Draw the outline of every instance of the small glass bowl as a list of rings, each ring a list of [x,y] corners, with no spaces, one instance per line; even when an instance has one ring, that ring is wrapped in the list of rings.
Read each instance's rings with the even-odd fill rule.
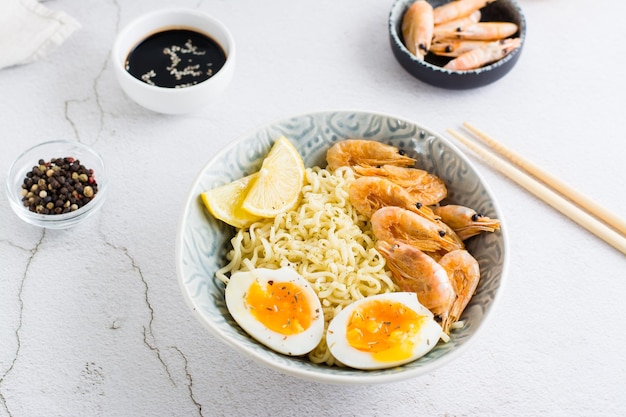
[[[109,180],[103,159],[94,149],[77,141],[63,140],[54,140],[37,145],[27,150],[19,156],[9,169],[6,185],[7,196],[13,211],[23,220],[33,225],[51,229],[65,229],[76,225],[96,212],[102,205],[107,194]],[[36,166],[41,158],[47,162],[54,158],[65,158],[72,157],[77,160],[88,169],[92,169],[98,186],[98,190],[93,199],[83,206],[72,212],[61,214],[44,214],[32,212],[22,203],[22,185],[27,174]]]

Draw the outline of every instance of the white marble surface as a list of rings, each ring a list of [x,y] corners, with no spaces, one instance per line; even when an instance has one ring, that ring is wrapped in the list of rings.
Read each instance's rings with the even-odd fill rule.
[[[164,116],[142,109],[123,95],[114,78],[108,55],[117,30],[138,15],[173,3],[166,0],[51,0],[45,6],[67,12],[84,26],[58,49],[40,62],[0,70],[0,180],[4,183],[10,163],[25,149],[46,139],[69,138],[92,145],[105,156],[113,177],[109,198],[98,216],[68,231],[42,230],[23,223],[11,212],[3,186],[0,201],[0,416],[312,416],[415,415],[440,416],[623,415],[626,411],[626,336],[622,324],[626,309],[626,257],[475,159],[478,167],[500,200],[510,240],[510,272],[498,309],[482,335],[460,358],[431,374],[405,382],[376,386],[328,386],[281,375],[240,356],[212,336],[191,316],[178,287],[173,253],[177,224],[187,190],[203,165],[220,149],[245,132],[273,120],[307,112],[334,109],[356,109],[389,113],[417,121],[441,132],[469,120],[622,216],[626,215],[624,148],[626,83],[622,42],[626,3],[573,0],[519,0],[528,22],[527,44],[515,70],[496,83],[474,91],[450,91],[433,88],[410,77],[395,61],[389,47],[386,22],[392,0],[251,1],[179,0],[176,5],[208,11],[230,27],[238,45],[239,60],[234,81],[219,100],[199,112],[184,116]]]

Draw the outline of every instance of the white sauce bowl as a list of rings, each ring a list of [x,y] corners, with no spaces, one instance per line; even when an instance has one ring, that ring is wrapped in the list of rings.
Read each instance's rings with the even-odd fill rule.
[[[230,32],[222,23],[205,13],[196,10],[186,9],[162,9],[142,16],[134,20],[118,33],[112,49],[112,60],[115,73],[119,83],[125,93],[136,102],[146,108],[156,112],[168,114],[180,114],[189,113],[200,109],[212,101],[225,90],[232,79],[235,65],[235,42]],[[125,69],[125,63],[130,52],[141,42],[152,34],[171,29],[184,29],[193,30],[208,36],[220,45],[226,55],[226,61],[223,67],[208,79],[195,85],[183,88],[172,88],[150,85],[136,78]]]

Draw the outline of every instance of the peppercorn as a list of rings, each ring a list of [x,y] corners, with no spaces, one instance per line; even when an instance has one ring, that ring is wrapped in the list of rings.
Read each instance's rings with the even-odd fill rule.
[[[42,159],[26,174],[22,186],[21,194],[23,205],[33,212],[52,215],[66,213],[77,210],[92,200],[98,192],[98,186],[93,169],[88,169],[81,164],[79,160],[71,157],[53,158],[48,162]]]

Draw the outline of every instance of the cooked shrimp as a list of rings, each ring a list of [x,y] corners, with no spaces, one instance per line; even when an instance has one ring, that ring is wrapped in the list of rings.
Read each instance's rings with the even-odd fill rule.
[[[381,208],[374,213],[371,218],[371,222],[374,235],[379,240],[390,242],[401,241],[413,245],[422,251],[427,252],[436,252],[441,250],[450,251],[457,249],[461,249],[463,245],[459,238],[454,236],[454,232],[449,233],[447,228],[440,222],[430,220],[411,211],[403,208],[391,206]]]
[[[446,272],[449,279],[454,289],[456,296],[448,315],[447,320],[443,321],[442,326],[447,333],[451,325],[458,320],[475,292],[480,279],[480,271],[478,262],[470,253],[465,250],[455,250],[444,255],[438,262]]]
[[[354,139],[348,139],[336,143],[328,149],[326,156],[329,170],[334,170],[342,166],[378,166],[387,164],[398,166],[414,166],[415,160],[407,156],[396,147],[372,140]]]
[[[454,20],[439,24],[435,25],[435,28],[440,30],[444,28],[451,29],[456,29],[465,25],[479,22],[482,14],[480,10],[476,10],[470,14],[466,16],[461,17]]]
[[[440,56],[457,57],[465,53],[484,46],[491,41],[471,40],[445,39],[442,39],[433,43],[430,50],[432,53]]]
[[[430,310],[433,314],[440,317],[443,323],[449,322],[449,313],[456,298],[453,286],[444,268],[430,257],[411,245],[399,241],[395,242],[378,241],[376,247],[385,259],[394,281],[403,291],[415,292],[420,303]]]
[[[517,24],[510,22],[479,22],[462,26],[464,27],[449,29],[434,29],[434,37],[435,41],[439,41],[443,39],[483,40],[487,41],[491,39],[491,41],[504,39],[515,34],[518,30]]]
[[[443,68],[454,70],[469,70],[481,67],[495,61],[502,59],[516,49],[520,47],[521,43],[520,38],[512,38],[491,42],[482,47],[470,51],[460,55],[447,63]]]
[[[389,165],[384,165],[381,167],[354,167],[354,171],[359,175],[382,177],[404,188],[412,197],[414,203],[418,202],[424,205],[433,205],[438,203],[447,196],[447,189],[444,182],[440,178],[425,171],[415,168],[400,167]]]
[[[426,0],[418,0],[411,4],[403,16],[401,27],[404,42],[408,50],[420,60],[423,60],[425,55],[428,53],[433,36],[434,23],[433,16],[433,8]]]
[[[494,232],[500,228],[500,221],[497,219],[492,219],[477,212],[473,209],[459,205],[446,205],[433,208],[433,212],[440,217],[442,221],[451,227],[463,241],[482,232]]]
[[[458,0],[436,7],[433,12],[434,16],[434,21],[436,25],[451,21],[471,14],[475,11],[484,7],[496,0]]]
[[[414,212],[433,221],[437,219],[432,210],[428,207],[415,201],[409,193],[402,187],[384,178],[366,176],[358,178],[351,183],[349,189],[349,196],[351,204],[362,214],[369,218],[374,212],[383,207],[390,206],[397,206]]]

